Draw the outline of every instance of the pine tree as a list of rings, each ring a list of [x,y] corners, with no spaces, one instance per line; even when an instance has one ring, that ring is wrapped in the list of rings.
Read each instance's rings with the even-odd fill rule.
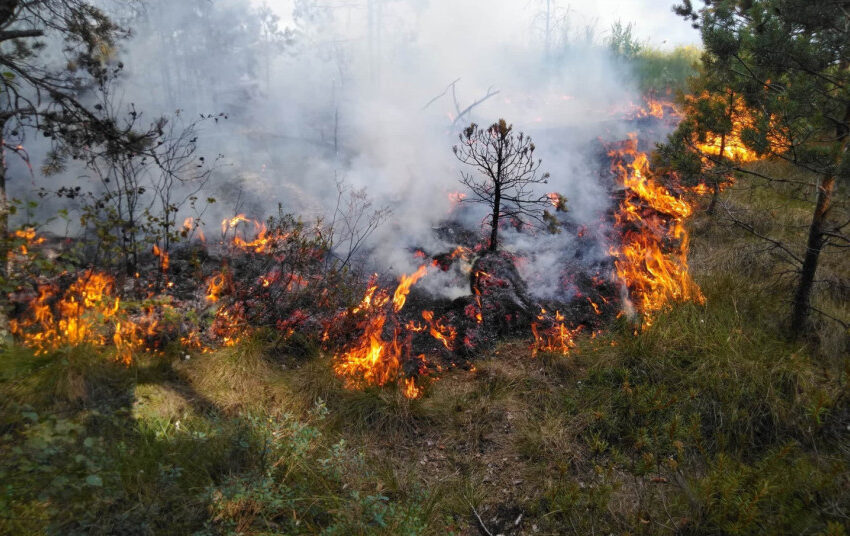
[[[701,30],[704,47],[702,84],[704,91],[688,110],[688,115],[666,149],[667,156],[679,152],[678,167],[705,174],[718,171],[720,165],[741,173],[747,173],[773,187],[781,186],[783,179],[755,172],[729,158],[698,146],[708,131],[721,135],[731,132],[735,116],[744,108],[748,118],[739,128],[741,143],[760,157],[783,161],[799,170],[801,175],[817,176],[808,239],[801,254],[774,237],[764,237],[782,249],[798,264],[799,274],[792,302],[791,331],[798,336],[807,330],[811,308],[811,298],[820,256],[827,247],[850,247],[846,230],[850,223],[832,212],[836,195],[845,196],[850,168],[848,137],[850,130],[850,0],[720,0],[709,2],[701,10],[695,10],[690,0],[686,0],[675,10]]]
[[[549,174],[536,175],[542,162],[534,159],[535,144],[524,133],[514,134],[512,125],[508,125],[504,118],[500,120],[484,130],[473,122],[459,137],[461,144],[454,147],[454,153],[460,161],[475,168],[476,174],[462,173],[461,181],[473,194],[467,201],[487,205],[491,211],[489,216],[491,229],[489,251],[496,251],[498,247],[499,224],[505,217],[521,222],[529,219],[543,223],[543,209],[549,202],[547,195],[540,195],[533,190],[535,185],[548,183]]]

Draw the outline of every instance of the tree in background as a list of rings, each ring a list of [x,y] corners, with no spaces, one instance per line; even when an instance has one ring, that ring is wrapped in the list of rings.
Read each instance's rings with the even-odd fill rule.
[[[799,335],[806,331],[810,316],[812,291],[821,254],[828,248],[849,248],[850,240],[847,231],[850,219],[837,213],[836,202],[845,203],[850,166],[847,137],[850,132],[850,2],[829,0],[715,0],[697,11],[690,0],[686,0],[675,9],[701,29],[705,52],[703,56],[707,94],[698,105],[690,107],[687,118],[672,139],[672,143],[688,147],[702,164],[702,170],[721,164],[748,175],[779,192],[791,182],[813,189],[812,210],[807,242],[801,251],[775,237],[761,236],[785,252],[798,267],[799,276],[793,298],[791,321],[792,333]],[[795,178],[779,177],[751,170],[712,150],[700,150],[701,127],[715,129],[714,134],[728,133],[739,106],[745,106],[748,119],[739,126],[742,145],[760,156],[787,163],[797,171]],[[752,227],[736,221],[739,225],[752,231]]]
[[[688,79],[697,73],[695,66],[699,60],[699,51],[694,47],[677,47],[671,51],[658,50],[637,39],[634,23],[623,24],[620,20],[611,25],[609,36],[605,39],[604,44],[615,58],[629,67],[639,90],[644,94],[652,97],[684,90]]]
[[[455,156],[463,163],[475,168],[477,173],[461,173],[461,182],[473,193],[465,201],[487,205],[490,210],[490,225],[491,229],[489,249],[495,252],[498,248],[498,234],[500,222],[506,217],[521,222],[527,219],[543,222],[543,209],[548,203],[547,195],[538,195],[533,190],[535,185],[548,183],[549,173],[538,176],[537,172],[542,162],[534,159],[535,146],[529,137],[522,133],[514,134],[512,125],[508,125],[504,119],[500,120],[484,130],[474,123],[464,130],[459,137],[461,143],[453,148]]]
[[[116,41],[121,32],[102,11],[87,2],[78,0],[40,0],[34,1],[0,0],[0,117],[0,139],[4,152],[11,152],[27,159],[23,143],[25,134],[35,129],[61,143],[70,136],[77,136],[81,130],[91,128],[100,122],[79,99],[87,89],[110,75],[112,71],[109,64]],[[8,230],[9,205],[6,196],[6,158],[0,160],[0,235],[5,236]],[[62,61],[48,62],[46,51],[51,52],[46,42],[50,38],[61,39]]]
[[[122,143],[128,133],[119,131],[113,122],[101,120],[83,101],[90,90],[116,74],[122,68],[113,58],[117,40],[125,34],[104,12],[86,0],[0,0],[0,143],[3,153],[0,163],[0,260],[0,300],[0,330],[6,330],[6,291],[12,290],[6,263],[11,242],[9,235],[9,216],[14,210],[7,197],[7,154],[15,154],[31,165],[26,149],[27,135],[39,133],[52,140],[55,147],[78,143],[86,144],[94,136],[114,144]]]

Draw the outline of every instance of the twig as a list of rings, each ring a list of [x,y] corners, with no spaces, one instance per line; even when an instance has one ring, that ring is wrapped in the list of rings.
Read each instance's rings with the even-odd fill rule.
[[[468,113],[475,107],[481,104],[492,97],[500,93],[500,90],[492,91],[492,87],[488,89],[487,95],[476,101],[460,112],[453,122],[451,127],[454,127],[461,118]]]
[[[470,503],[471,509],[482,531],[488,536],[494,536],[487,528],[485,524],[474,506]]]
[[[804,262],[796,255],[788,249],[785,245],[778,241],[762,234],[758,233],[753,226],[739,220],[734,216],[727,206],[723,205],[733,224],[743,229],[761,239],[771,243],[784,252],[801,266]]]
[[[836,317],[829,314],[810,305],[809,308],[813,311],[825,317],[834,321],[839,324],[845,329],[850,328],[850,324]]]
[[[447,94],[447,92],[457,84],[460,80],[462,79],[458,78],[446,87],[446,88],[443,92],[432,99],[424,106],[423,106],[422,110],[426,109],[432,104]]]

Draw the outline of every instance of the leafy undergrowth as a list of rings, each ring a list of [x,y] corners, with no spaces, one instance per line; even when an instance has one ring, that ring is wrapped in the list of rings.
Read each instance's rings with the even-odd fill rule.
[[[343,390],[325,355],[291,357],[261,332],[233,347],[187,359],[181,355],[139,357],[130,368],[115,364],[101,350],[81,347],[38,357],[12,346],[0,356],[0,534],[486,534],[789,534],[846,535],[850,511],[850,415],[846,334],[826,323],[818,324],[816,343],[789,343],[783,332],[787,290],[768,275],[779,269],[769,255],[736,256],[747,241],[703,220],[696,228],[692,265],[708,301],[706,306],[679,305],[638,334],[626,321],[594,339],[583,337],[570,356],[542,354],[532,359],[528,341],[507,341],[477,362],[475,371],[451,370],[420,399],[410,401],[391,388],[356,392]]]

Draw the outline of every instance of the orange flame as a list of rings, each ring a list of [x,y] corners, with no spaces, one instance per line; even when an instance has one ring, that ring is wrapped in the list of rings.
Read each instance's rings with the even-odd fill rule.
[[[155,243],[153,246],[153,255],[160,259],[160,268],[162,272],[166,272],[168,270],[170,263],[169,254],[161,250]]]
[[[402,341],[399,326],[394,327],[392,338],[388,341],[383,340],[384,328],[388,318],[386,307],[390,301],[389,293],[385,289],[378,290],[374,276],[359,306],[353,309],[353,313],[365,313],[367,318],[362,325],[363,333],[351,347],[335,356],[334,372],[343,380],[346,388],[355,389],[367,386],[382,386],[395,382],[399,383],[403,394],[409,398],[421,397],[422,391],[415,384],[415,380],[409,377],[405,378],[401,364],[409,351],[407,341]],[[397,314],[404,306],[411,287],[427,273],[427,265],[423,265],[412,276],[403,275],[392,297],[392,311]],[[424,355],[418,358],[424,361]]]
[[[183,236],[187,236],[193,231],[197,231],[198,239],[202,242],[206,242],[205,236],[203,231],[200,227],[200,221],[192,217],[187,217],[183,223]]]
[[[626,196],[616,216],[616,225],[622,232],[622,245],[618,248],[612,248],[617,275],[624,282],[647,326],[651,324],[653,314],[668,307],[669,302],[689,300],[704,303],[704,297],[690,276],[687,261],[689,238],[683,224],[684,220],[692,214],[692,208],[685,200],[677,198],[655,181],[650,170],[646,154],[637,150],[637,140],[635,135],[630,135],[629,139],[609,151],[612,161],[612,170],[626,188]],[[664,252],[670,242],[679,244],[671,255]]]
[[[442,343],[446,349],[453,351],[455,347],[456,329],[452,326],[446,325],[439,320],[434,321],[434,312],[425,310],[422,314],[429,327],[429,332],[434,338]]]
[[[277,243],[283,241],[290,236],[290,233],[270,232],[265,224],[255,220],[249,220],[244,214],[240,214],[235,217],[223,220],[221,226],[223,236],[226,236],[229,230],[238,231],[238,226],[243,223],[251,223],[254,227],[254,238],[250,239],[236,233],[231,240],[231,244],[237,248],[247,252],[262,253],[269,253]]]
[[[568,355],[571,349],[575,347],[575,338],[582,329],[581,325],[572,329],[567,327],[564,316],[557,310],[554,319],[550,328],[541,333],[540,325],[536,322],[531,322],[532,333],[534,337],[533,355],[536,355],[538,351],[547,352],[556,352],[564,355]],[[547,320],[547,311],[541,308],[541,312],[537,317],[539,321]]]
[[[29,254],[29,250],[32,246],[39,245],[45,242],[45,238],[37,236],[36,230],[30,226],[25,228],[16,230],[12,233],[14,238],[22,241],[22,243],[18,245],[18,253],[23,256],[27,256]],[[9,254],[10,255],[15,251],[10,251]]]
[[[755,121],[741,97],[731,98],[730,118],[732,123],[732,131],[724,135],[708,133],[704,141],[694,140],[694,145],[704,154],[714,156],[721,156],[739,162],[751,162],[759,159],[758,155],[746,146],[742,140],[742,135],[745,129],[754,127]],[[703,92],[700,96],[688,96],[686,106],[693,108],[698,99],[706,99],[711,97],[707,92]],[[725,100],[730,97],[724,95],[720,95],[716,97]]]
[[[128,364],[132,359],[133,350],[145,349],[139,326],[119,311],[120,299],[114,295],[114,281],[111,276],[89,270],[80,275],[61,295],[55,285],[45,284],[38,286],[38,296],[29,304],[27,316],[9,321],[11,332],[26,346],[35,350],[37,355],[42,355],[62,347],[86,344],[104,348],[110,341],[115,345],[117,358]]]
[[[220,299],[222,295],[231,284],[229,272],[218,272],[208,279],[206,283],[207,287],[207,292],[205,297],[207,302],[212,303],[217,303]]]
[[[427,274],[427,265],[422,265],[415,273],[409,276],[405,275],[401,275],[400,283],[396,289],[393,296],[394,311],[399,312],[404,306],[411,287],[419,280]]]

